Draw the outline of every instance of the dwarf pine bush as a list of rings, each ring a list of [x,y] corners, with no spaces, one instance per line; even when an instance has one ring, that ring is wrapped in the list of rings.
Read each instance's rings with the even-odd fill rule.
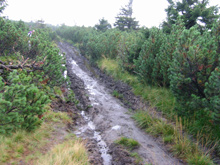
[[[161,81],[161,75],[159,74],[160,68],[160,63],[159,63],[155,60],[159,53],[160,48],[162,44],[166,41],[166,37],[164,33],[160,29],[156,28],[152,28],[150,31],[150,36],[145,42],[142,47],[139,57],[135,62],[135,70],[138,74],[142,82],[146,82],[150,84],[156,84]],[[158,72],[157,74],[154,68],[154,67],[158,68],[157,71]]]
[[[0,97],[0,133],[9,133],[16,130],[20,128],[25,129],[30,131],[31,130],[35,129],[36,127],[40,122],[39,117],[38,119],[37,115],[42,115],[44,112],[44,107],[49,101],[48,95],[47,97],[44,92],[40,91],[36,86],[30,83],[32,79],[30,76],[26,76],[26,75],[22,73],[20,74],[19,75],[17,71],[12,71],[8,77],[8,79],[11,85],[6,87],[2,80],[2,77],[0,77],[0,92],[1,90]]]
[[[143,33],[135,31],[131,31],[133,32],[123,32],[118,43],[118,49],[117,47],[118,52],[119,62],[121,66],[121,67],[130,72],[133,72],[135,67],[134,62],[134,60],[137,60],[139,56],[139,54],[141,50],[142,45],[143,45],[145,37],[144,37]]]
[[[166,35],[166,41],[161,44],[159,52],[155,59],[155,62],[160,65],[158,65],[153,68],[153,75],[158,74],[158,78],[159,76],[161,80],[159,83],[164,86],[169,87],[170,82],[169,77],[169,71],[168,71],[173,60],[173,54],[176,49],[178,41],[179,38],[185,28],[182,20],[178,20],[177,24],[174,24],[172,27],[171,33],[168,35]]]
[[[63,85],[66,81],[63,75],[65,68],[65,58],[59,55],[59,49],[54,46],[49,35],[52,31],[46,28],[40,29],[35,29],[35,33],[31,37],[27,36],[28,30],[27,26],[22,21],[14,22],[4,19],[0,17],[0,62],[1,66],[0,79],[0,133],[10,133],[18,129],[25,129],[29,131],[34,130],[41,122],[38,117],[44,113],[44,107],[49,101],[49,95],[52,95],[50,87]]]
[[[170,79],[171,89],[176,97],[181,107],[178,112],[183,115],[191,115],[196,114],[197,117],[205,116],[210,118],[216,122],[219,121],[218,115],[219,113],[219,103],[218,105],[220,95],[219,94],[219,89],[218,89],[220,80],[218,68],[219,66],[219,53],[217,53],[218,45],[216,41],[216,37],[212,35],[207,30],[202,36],[195,26],[190,29],[183,31],[178,41],[177,47],[173,55],[174,59],[171,65],[170,70]]]

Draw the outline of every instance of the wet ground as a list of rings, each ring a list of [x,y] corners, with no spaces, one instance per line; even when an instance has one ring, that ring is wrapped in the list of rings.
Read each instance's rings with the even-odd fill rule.
[[[71,82],[71,86],[80,102],[79,108],[81,108],[82,121],[78,123],[77,129],[74,133],[78,136],[92,141],[92,148],[98,148],[91,152],[98,152],[97,157],[101,155],[101,159],[95,159],[94,156],[91,163],[109,165],[113,164],[117,165],[128,164],[135,164],[133,159],[123,150],[121,150],[114,145],[114,141],[122,137],[132,138],[139,142],[141,146],[134,150],[139,154],[143,161],[142,164],[149,163],[156,165],[170,165],[181,164],[178,160],[174,158],[168,153],[164,147],[153,138],[137,127],[135,121],[131,118],[132,112],[122,102],[111,95],[112,88],[111,90],[108,84],[110,80],[103,80],[103,76],[95,75],[94,71],[89,70],[85,58],[81,56],[77,50],[69,44],[65,43],[59,43],[58,45],[61,51],[66,54],[67,66],[68,71],[67,74],[70,78]],[[145,104],[140,104],[140,101],[134,97],[128,86],[122,84],[121,91],[125,91],[129,97],[129,101],[133,109],[137,106],[142,106]],[[121,82],[114,82],[117,84]],[[114,85],[110,85],[114,87]]]

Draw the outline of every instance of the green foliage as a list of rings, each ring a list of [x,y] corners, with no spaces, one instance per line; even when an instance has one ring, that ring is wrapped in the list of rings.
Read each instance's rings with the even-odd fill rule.
[[[63,25],[56,29],[57,36],[58,35],[63,38],[67,40],[71,40],[74,43],[79,43],[81,44],[86,36],[87,36],[95,30],[91,28],[90,28],[74,26],[75,27],[71,27],[64,25]]]
[[[117,98],[123,98],[123,95],[118,92],[117,90],[114,90],[112,93],[113,96]]]
[[[129,1],[128,5],[127,5],[121,9],[121,14],[120,12],[116,18],[116,22],[114,24],[115,27],[122,31],[129,30],[135,30],[139,27],[138,23],[139,22],[134,20],[136,19],[132,17],[133,12],[132,7],[133,0],[129,0]]]
[[[174,59],[170,69],[170,80],[171,88],[179,103],[181,105],[180,114],[185,115],[192,115],[196,113],[201,113],[205,116],[215,121],[219,121],[218,116],[220,110],[217,103],[215,102],[219,100],[219,92],[214,91],[218,86],[220,80],[218,76],[219,59],[219,55],[216,51],[218,46],[216,42],[215,37],[210,34],[210,32],[205,32],[202,36],[198,30],[194,27],[188,30],[184,30],[181,35],[178,42],[177,47],[174,53]]]
[[[45,48],[45,52],[44,56],[46,57],[46,60],[42,66],[44,71],[44,79],[48,79],[51,81],[47,81],[47,84],[51,86],[60,85],[62,85],[64,81],[65,83],[65,78],[63,76],[63,72],[65,71],[66,67],[62,65],[66,64],[65,63],[65,61],[62,56],[59,55],[59,49],[55,48],[51,46],[52,47],[47,46],[49,47]]]
[[[161,78],[161,82],[158,82],[162,85],[168,87],[170,83],[169,76],[169,71],[168,71],[173,60],[173,54],[176,49],[177,45],[178,39],[182,33],[182,32],[185,28],[184,29],[184,24],[182,20],[180,18],[174,26],[173,24],[171,32],[169,35],[166,35],[166,41],[161,44],[159,52],[155,59],[155,63],[157,63],[159,67],[155,67],[153,68],[153,72],[159,75],[157,76]]]
[[[213,6],[207,7],[209,3],[209,0],[195,0],[185,1],[187,0],[178,1],[168,0],[169,4],[168,8],[166,9],[167,15],[167,21],[165,22],[163,22],[163,27],[164,31],[169,33],[171,29],[171,26],[176,23],[179,16],[183,19],[185,27],[188,29],[189,29],[195,25],[199,25],[201,30],[202,29],[203,29],[202,25],[199,24],[204,23],[207,28],[211,28],[213,22],[219,17],[218,12],[218,8],[217,6]]]
[[[67,97],[66,102],[70,102],[75,103],[76,106],[79,102],[76,98],[74,92],[71,90],[70,90]]]
[[[52,41],[54,34],[51,30],[47,28],[35,29],[35,33],[33,33],[31,37],[27,35],[29,30],[24,22],[20,21],[18,22],[14,22],[0,18],[0,61],[1,59],[0,85],[0,133],[10,133],[18,129],[25,129],[29,131],[33,130],[42,123],[40,119],[44,111],[44,106],[49,103],[49,97],[51,94],[51,87],[65,83],[66,81],[63,76],[63,73],[65,69],[65,59],[59,53],[59,49],[56,49]],[[12,66],[12,69],[6,69],[8,65],[8,67]],[[72,96],[70,96],[69,100],[73,100]]]
[[[16,47],[17,43],[16,41],[17,41],[19,37],[19,33],[17,33],[17,31],[13,24],[9,21],[5,21],[4,19],[0,17],[0,44],[1,50],[0,48],[0,53],[1,57],[3,55],[12,54],[14,50],[12,49]]]
[[[134,71],[135,66],[134,64],[134,60],[137,60],[139,56],[139,54],[141,50],[141,48],[144,42],[145,37],[144,37],[143,33],[135,31],[131,31],[133,32],[123,32],[121,35],[120,39],[118,43],[118,49],[117,47],[118,52],[118,56],[121,66],[121,67],[130,72]]]
[[[115,58],[117,54],[117,44],[121,34],[121,32],[117,30],[109,30],[104,33],[93,33],[90,37],[86,46],[87,46],[87,52],[90,57],[90,59],[93,63],[98,60],[103,56],[105,56],[111,58]]]
[[[152,125],[154,120],[149,114],[143,111],[140,111],[136,113],[133,115],[133,117],[137,122],[139,127],[145,129],[149,127],[151,126],[149,125]]]
[[[155,28],[152,28],[150,32],[150,36],[145,42],[142,47],[139,57],[135,62],[135,70],[138,74],[142,82],[146,82],[152,84],[161,84],[162,81],[160,71],[161,66],[160,62],[156,60],[157,56],[158,56],[161,45],[166,42],[166,37],[164,33],[159,29]]]
[[[100,31],[104,32],[109,29],[111,29],[111,24],[107,23],[109,22],[103,18],[99,20],[99,24],[96,24],[95,27],[98,31]]]
[[[6,0],[0,0],[0,13],[2,13],[5,8],[7,4],[6,5]]]
[[[40,122],[39,117],[38,119],[37,115],[42,115],[44,112],[44,107],[49,101],[48,96],[46,96],[44,92],[39,90],[36,86],[30,83],[32,78],[22,73],[20,74],[19,75],[17,71],[13,71],[15,72],[10,73],[8,79],[11,84],[10,86],[5,86],[3,82],[2,83],[2,79],[0,76],[0,86],[1,90],[0,99],[0,132],[3,133],[9,133],[16,130],[20,128],[28,130],[32,130],[36,128]]]

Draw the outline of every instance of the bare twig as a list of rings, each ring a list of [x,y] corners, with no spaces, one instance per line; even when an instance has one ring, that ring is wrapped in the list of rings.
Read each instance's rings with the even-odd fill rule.
[[[19,65],[6,65],[0,64],[0,69],[6,69],[10,71],[12,71],[12,69],[18,69],[22,68],[20,69],[25,68],[30,68],[34,70],[43,70],[43,68],[41,67],[30,65],[23,65],[25,66]]]
[[[28,57],[21,65],[22,68],[23,66],[29,59]]]
[[[4,62],[0,60],[0,63],[5,65],[5,62]]]
[[[8,67],[2,64],[0,64],[0,69],[8,69],[6,70],[12,71],[11,68]]]

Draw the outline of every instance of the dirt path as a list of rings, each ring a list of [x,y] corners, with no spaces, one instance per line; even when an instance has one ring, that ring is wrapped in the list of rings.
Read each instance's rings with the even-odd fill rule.
[[[78,127],[78,131],[77,134],[87,138],[92,138],[96,140],[102,154],[103,162],[104,165],[117,164],[123,164],[123,162],[116,162],[112,156],[108,153],[109,147],[113,142],[121,137],[126,137],[134,139],[140,143],[140,147],[136,151],[142,158],[144,163],[150,163],[154,165],[170,165],[181,164],[178,160],[174,158],[169,154],[166,151],[163,146],[162,146],[155,141],[155,139],[148,135],[142,130],[138,128],[132,118],[128,110],[123,105],[119,100],[113,97],[109,94],[109,90],[100,82],[96,79],[90,73],[86,71],[83,60],[74,48],[68,44],[64,43],[59,43],[58,45],[61,51],[66,53],[67,61],[67,65],[71,66],[71,70],[68,69],[68,71],[80,78],[81,80],[80,86],[81,90],[83,85],[86,89],[84,93],[89,96],[87,98],[83,98],[84,100],[88,99],[89,104],[93,106],[88,112],[82,111],[82,115],[86,122]]]

